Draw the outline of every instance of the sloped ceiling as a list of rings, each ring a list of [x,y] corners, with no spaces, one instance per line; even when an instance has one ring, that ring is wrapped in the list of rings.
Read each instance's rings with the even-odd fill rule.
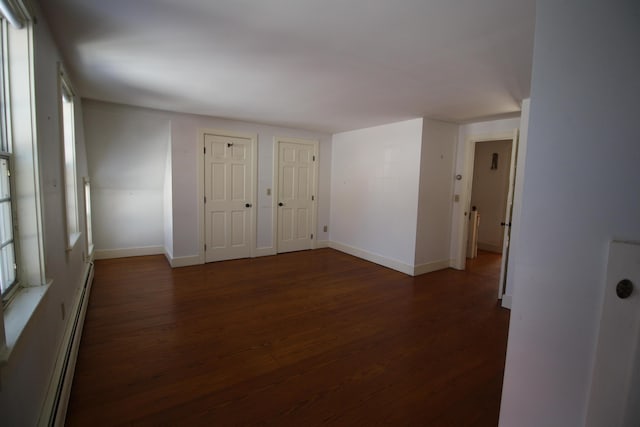
[[[83,97],[126,104],[330,132],[354,129],[421,116],[459,122],[520,111],[520,101],[529,95],[533,42],[535,0],[107,0],[41,0],[41,7],[67,62],[78,91]]]

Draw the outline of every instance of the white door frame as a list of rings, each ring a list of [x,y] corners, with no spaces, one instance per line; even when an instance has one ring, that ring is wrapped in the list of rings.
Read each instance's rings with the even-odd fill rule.
[[[204,168],[205,156],[204,152],[205,148],[205,135],[212,135],[224,137],[230,137],[241,138],[250,140],[251,145],[252,165],[252,180],[251,203],[254,206],[251,213],[250,241],[251,258],[255,257],[256,247],[256,235],[257,213],[258,208],[257,201],[257,185],[258,181],[257,154],[257,147],[258,135],[251,133],[245,133],[216,129],[198,129],[197,158],[197,168],[198,178],[197,182],[198,198],[198,214],[199,222],[198,226],[199,246],[199,260],[200,264],[204,264],[206,260],[204,247],[206,240],[205,230],[204,199],[204,191],[205,172]]]
[[[468,215],[470,211],[471,203],[471,194],[473,178],[475,153],[476,143],[485,141],[504,140],[509,140],[516,141],[519,129],[480,135],[472,135],[467,138],[464,145],[464,168],[462,178],[462,191],[461,198],[463,214],[458,218],[454,218],[457,224],[459,231],[458,252],[454,261],[455,267],[462,270],[466,268],[466,244],[468,236]],[[513,150],[515,143],[512,147],[512,160],[510,176],[513,176],[514,161],[516,153]]]
[[[519,141],[519,130],[516,130],[512,141],[511,160],[509,175],[509,180],[506,205],[505,209],[504,220],[506,224],[503,229],[503,235],[502,254],[499,284],[498,295],[498,299],[502,299],[505,292],[507,268],[509,264],[507,264],[510,253],[511,228],[513,223],[513,209],[517,160]]]
[[[272,208],[272,216],[273,220],[272,224],[273,236],[273,247],[278,254],[278,209],[279,161],[279,148],[281,142],[286,143],[304,144],[313,146],[313,155],[315,158],[312,175],[313,179],[312,188],[314,199],[312,203],[312,210],[311,228],[313,231],[313,239],[311,239],[311,249],[316,249],[317,245],[317,213],[318,191],[318,185],[319,141],[315,140],[287,137],[274,137],[273,152],[273,179]]]

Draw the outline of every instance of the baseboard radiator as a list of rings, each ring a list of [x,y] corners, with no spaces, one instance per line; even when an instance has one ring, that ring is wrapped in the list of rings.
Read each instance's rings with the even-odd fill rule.
[[[64,334],[48,392],[39,421],[39,426],[48,426],[53,427],[64,426],[67,408],[71,391],[76,362],[92,283],[94,275],[94,264],[89,262],[85,277],[85,281],[73,310],[73,316],[70,320]]]

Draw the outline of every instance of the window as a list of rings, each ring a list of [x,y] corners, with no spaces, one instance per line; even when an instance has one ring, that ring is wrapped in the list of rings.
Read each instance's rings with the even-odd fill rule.
[[[69,82],[66,78],[63,69],[60,72],[60,81],[62,130],[64,145],[64,168],[66,215],[67,237],[67,248],[72,249],[80,235],[79,225],[78,204],[76,169],[76,156],[74,106],[74,95]]]
[[[11,173],[11,157],[10,140],[8,126],[7,108],[8,104],[5,95],[5,58],[4,49],[2,49],[0,69],[0,121],[1,125],[0,138],[0,292],[3,298],[7,297],[17,281],[17,273],[16,254],[14,236],[14,203]],[[4,27],[0,34],[0,46],[4,46]]]
[[[1,11],[5,18],[0,18],[0,246],[0,288],[2,292],[2,302],[0,306],[0,366],[7,363],[30,318],[49,290],[51,282],[46,280],[45,267],[42,204],[37,137],[37,128],[35,114],[35,97],[34,32],[31,13],[21,0],[0,1],[4,6]]]
[[[84,182],[84,191],[85,213],[85,231],[86,237],[87,257],[90,261],[93,254],[94,245],[93,244],[92,228],[91,207],[91,199],[90,180],[86,176],[83,180]]]
[[[0,288],[4,297],[16,282],[16,269],[15,248],[13,228],[13,203],[11,187],[10,162],[9,155],[3,152],[0,156]]]

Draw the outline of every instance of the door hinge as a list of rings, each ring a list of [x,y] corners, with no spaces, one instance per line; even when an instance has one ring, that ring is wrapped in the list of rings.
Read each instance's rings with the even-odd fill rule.
[[[203,154],[206,154],[206,147],[203,147]]]
[[[310,237],[312,240],[314,237],[314,236],[312,233]]]
[[[311,198],[312,202],[313,201],[315,200],[315,196],[312,195]]]
[[[204,198],[204,202],[206,205],[207,200],[206,195]]]
[[[316,156],[314,154],[312,157],[312,161],[315,161],[316,160]]]
[[[204,247],[204,251],[208,250],[207,249],[207,245],[205,243]]]

